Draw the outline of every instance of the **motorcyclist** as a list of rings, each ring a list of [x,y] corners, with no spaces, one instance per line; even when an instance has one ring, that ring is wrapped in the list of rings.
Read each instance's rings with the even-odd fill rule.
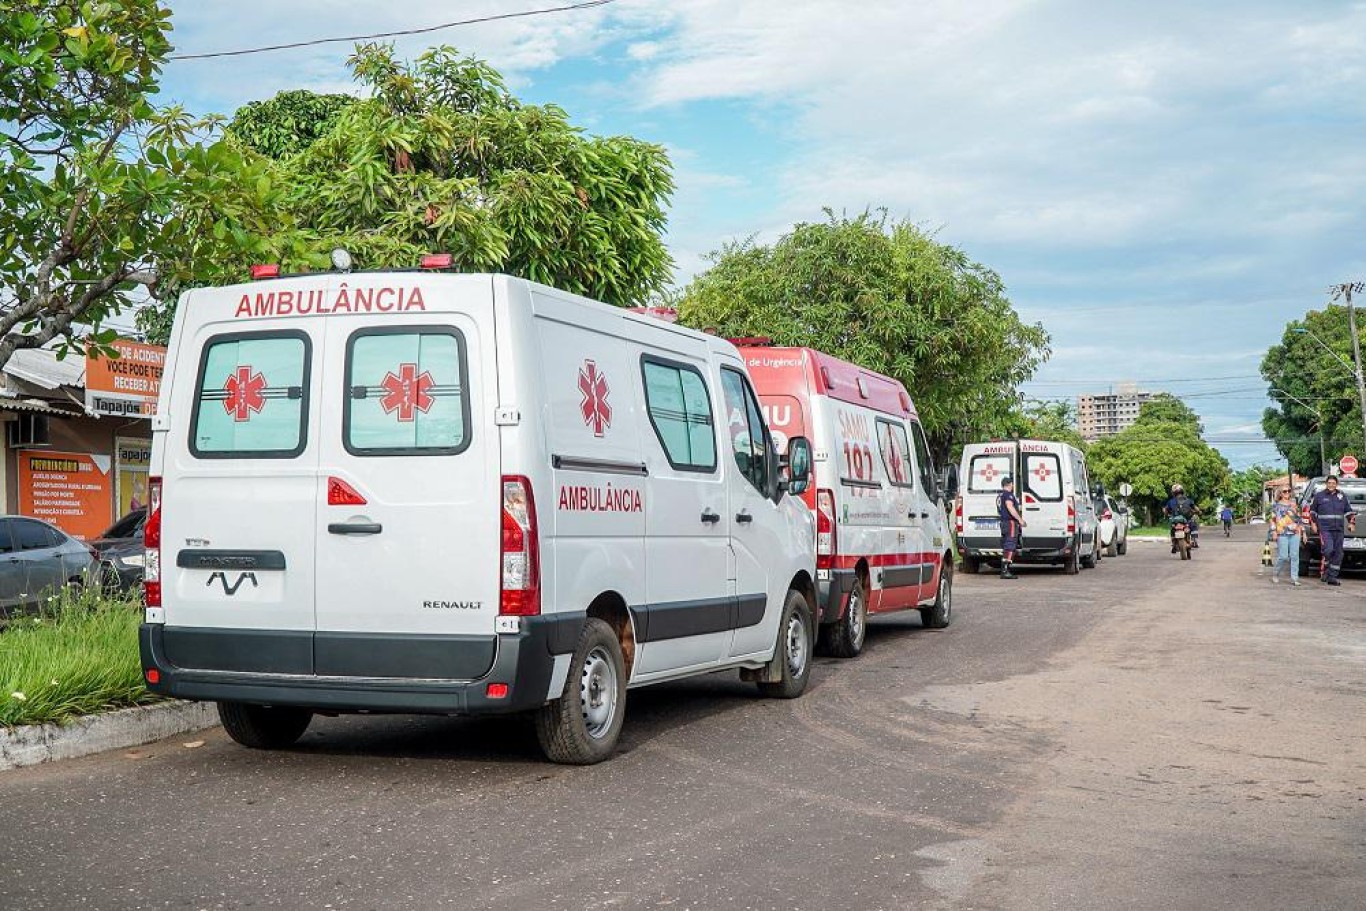
[[[1169,521],[1179,515],[1185,518],[1191,532],[1192,546],[1198,546],[1195,541],[1198,526],[1196,518],[1198,514],[1198,510],[1193,500],[1185,494],[1183,486],[1178,483],[1171,486],[1171,496],[1164,506],[1163,511]],[[1171,553],[1177,553],[1177,547],[1174,528],[1171,533]]]

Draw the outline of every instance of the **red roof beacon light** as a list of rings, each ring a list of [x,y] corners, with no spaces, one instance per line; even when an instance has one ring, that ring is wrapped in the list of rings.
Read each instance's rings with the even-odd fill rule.
[[[250,276],[252,281],[265,279],[278,278],[281,273],[281,266],[277,263],[271,264],[253,264],[250,268]]]
[[[453,264],[453,256],[449,253],[431,253],[422,256],[419,263],[419,268],[425,270],[437,270],[450,269]]]

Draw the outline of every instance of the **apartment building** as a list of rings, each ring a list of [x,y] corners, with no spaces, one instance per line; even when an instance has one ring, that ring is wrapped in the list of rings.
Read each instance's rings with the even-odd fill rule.
[[[1118,434],[1133,424],[1137,419],[1141,406],[1152,398],[1153,393],[1140,391],[1134,383],[1120,383],[1113,387],[1113,391],[1101,394],[1079,395],[1077,399],[1078,429],[1083,438],[1089,442]]]

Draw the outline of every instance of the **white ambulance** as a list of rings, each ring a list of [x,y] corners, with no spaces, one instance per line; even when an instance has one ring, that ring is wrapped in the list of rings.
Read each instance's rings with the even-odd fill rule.
[[[926,628],[945,628],[951,622],[953,558],[943,483],[936,475],[926,438],[907,390],[896,380],[811,348],[771,347],[766,339],[737,339],[780,448],[789,437],[809,438],[814,450],[815,479],[805,497],[817,514],[817,565],[822,649],[838,657],[853,657],[863,649],[868,614],[917,609]]]
[[[1028,440],[1010,440],[970,444],[963,449],[960,473],[962,488],[954,509],[959,551],[965,572],[976,573],[984,562],[999,562],[1002,554],[997,501],[1003,478],[1011,475],[1025,524],[1014,563],[1059,564],[1070,574],[1096,566],[1101,556],[1098,522],[1083,452],[1064,442]]]
[[[796,697],[807,686],[815,627],[814,518],[797,496],[807,487],[811,450],[803,439],[780,461],[738,351],[723,340],[508,276],[399,272],[282,277],[183,294],[176,313],[154,431],[142,661],[148,688],[168,696],[217,702],[226,731],[242,745],[284,747],[299,738],[315,713],[533,713],[542,749],[554,761],[589,764],[611,755],[621,728],[627,687],[735,668],[769,696]]]

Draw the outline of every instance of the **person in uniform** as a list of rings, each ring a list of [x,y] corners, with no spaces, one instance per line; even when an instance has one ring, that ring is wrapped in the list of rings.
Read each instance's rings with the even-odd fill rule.
[[[1342,564],[1345,532],[1355,524],[1355,517],[1347,497],[1338,488],[1338,479],[1330,475],[1325,481],[1325,486],[1315,494],[1310,503],[1311,521],[1320,538],[1324,585],[1340,586],[1338,578]]]
[[[1001,490],[997,500],[999,524],[1002,541],[1002,561],[1000,577],[1004,579],[1014,579],[1019,578],[1012,571],[1011,566],[1017,549],[1020,535],[1025,523],[1020,514],[1019,503],[1013,492],[1013,479],[1009,476],[1004,476],[1001,483]]]

